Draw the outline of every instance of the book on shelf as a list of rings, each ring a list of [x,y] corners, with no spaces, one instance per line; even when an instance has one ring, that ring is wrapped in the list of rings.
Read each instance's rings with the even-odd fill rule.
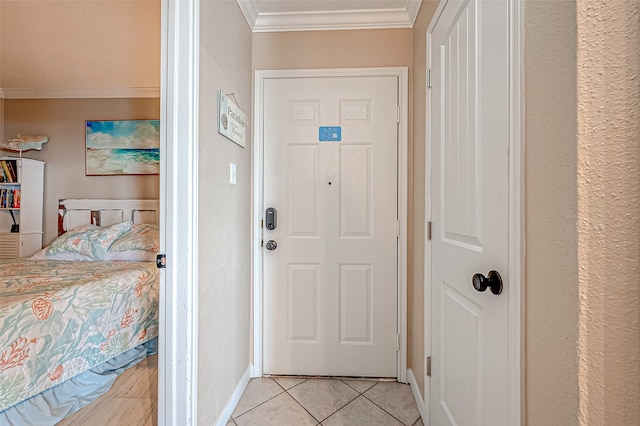
[[[19,189],[8,189],[4,188],[0,190],[0,208],[7,209],[19,209],[20,207],[21,194]]]
[[[8,164],[6,160],[2,160],[1,162],[0,160],[0,166],[2,166],[4,173],[5,178],[5,182],[13,183],[13,180]]]
[[[18,182],[17,175],[15,167],[15,162],[13,161],[6,161],[6,163],[9,169],[13,182]]]
[[[2,170],[2,174],[0,175],[2,178],[2,182],[9,183],[17,183],[18,180],[16,170],[16,165],[14,160],[0,160],[0,170]]]

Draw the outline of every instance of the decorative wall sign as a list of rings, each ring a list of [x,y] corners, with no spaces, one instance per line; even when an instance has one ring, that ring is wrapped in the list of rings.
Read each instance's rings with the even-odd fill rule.
[[[245,138],[248,122],[248,118],[236,104],[226,95],[219,91],[218,92],[218,129],[219,133],[244,148],[245,146]]]
[[[119,121],[86,121],[85,127],[86,133],[86,175],[136,175],[159,174],[160,165],[159,161],[160,141],[159,120],[121,120]]]

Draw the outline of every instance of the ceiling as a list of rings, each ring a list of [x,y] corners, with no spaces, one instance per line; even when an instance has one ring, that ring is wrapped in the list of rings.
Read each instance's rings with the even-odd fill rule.
[[[411,28],[415,22],[422,0],[237,0],[253,32],[303,31],[320,30],[373,29],[390,28]]]

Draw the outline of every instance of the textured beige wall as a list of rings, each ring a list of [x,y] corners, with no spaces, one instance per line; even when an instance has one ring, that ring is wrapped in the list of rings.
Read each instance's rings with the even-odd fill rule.
[[[429,308],[424,306],[425,260],[425,183],[426,163],[425,152],[427,143],[426,126],[427,107],[426,90],[427,51],[426,36],[427,29],[439,2],[431,0],[424,0],[413,28],[413,142],[409,155],[409,167],[412,174],[409,178],[411,199],[410,218],[410,223],[413,230],[410,234],[409,245],[412,249],[412,255],[409,259],[408,271],[409,281],[412,283],[410,297],[412,301],[408,321],[411,344],[411,360],[410,367],[413,371],[422,396],[425,397],[425,330],[424,326],[425,314],[429,315]]]
[[[19,132],[48,135],[49,139],[41,151],[28,151],[23,156],[45,161],[44,209],[44,244],[50,243],[57,235],[57,215],[58,199],[66,198],[159,198],[159,179],[158,175],[140,176],[85,176],[85,120],[136,119],[159,119],[160,99],[43,99],[41,100],[5,100],[5,138],[14,137]],[[6,155],[15,155],[15,153],[0,151]]]
[[[395,29],[391,30],[318,31],[266,33],[254,33],[253,50],[253,70],[282,69],[342,68],[353,67],[368,67],[411,66],[413,52],[411,29]]]
[[[160,79],[160,1],[118,1],[104,0],[82,1],[56,0],[10,1],[2,0],[2,13],[0,19],[0,36],[2,47],[0,54],[1,75],[0,86],[5,89],[12,88],[88,88],[159,87]]]
[[[578,178],[579,234],[578,251],[580,287],[580,425],[640,425],[640,118],[640,2],[615,0],[609,1],[578,0],[578,23]]]
[[[234,92],[239,105],[247,115],[251,114],[252,85],[251,48],[252,34],[235,0],[221,0],[200,2],[200,63],[199,170],[199,251],[198,294],[199,308],[198,369],[198,423],[204,425],[214,424],[250,363],[251,255],[251,150],[252,142],[251,133],[247,134],[245,149],[218,134],[217,129],[217,91]],[[237,185],[229,184],[229,163],[237,164]]]
[[[577,337],[578,303],[576,156],[577,119],[576,114],[576,1],[526,1],[525,6],[525,186],[525,228],[526,248],[524,295],[525,299],[525,370],[526,424],[531,426],[566,425],[578,425]]]

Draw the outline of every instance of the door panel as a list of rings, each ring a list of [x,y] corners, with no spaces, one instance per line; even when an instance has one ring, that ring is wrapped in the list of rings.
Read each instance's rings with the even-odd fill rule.
[[[341,265],[340,270],[340,343],[347,343],[357,342],[364,343],[372,343],[372,316],[373,310],[371,304],[372,289],[371,286],[371,265]]]
[[[397,213],[398,78],[394,77],[335,77],[315,78],[268,79],[264,85],[264,207],[278,208],[278,227],[274,230],[263,230],[264,241],[274,239],[278,244],[276,250],[264,251],[264,373],[269,374],[341,375],[381,377],[397,377],[397,272],[398,252],[396,231]],[[319,126],[341,126],[341,141],[319,142]]]
[[[293,145],[288,146],[289,170],[288,186],[289,190],[288,199],[289,203],[286,217],[289,221],[289,235],[293,237],[318,237],[316,225],[317,221],[316,212],[317,208],[316,203],[318,196],[316,189],[316,183],[318,179],[318,146]]]
[[[288,321],[288,340],[295,341],[317,342],[318,340],[318,270],[318,265],[290,265],[288,267],[288,304],[286,312],[289,314]]]
[[[341,187],[340,196],[340,234],[342,238],[364,237],[371,238],[372,195],[371,168],[371,145],[347,145],[341,147],[340,164]]]
[[[477,379],[479,375],[478,356],[478,342],[481,337],[479,333],[482,319],[482,307],[466,296],[456,290],[454,286],[442,281],[440,293],[442,336],[441,350],[442,376],[447,379],[440,382],[441,405],[451,424],[468,425],[478,424],[478,420],[474,414],[478,412],[478,400],[476,392],[478,386]]]
[[[481,218],[481,210],[477,208],[478,193],[482,187],[482,178],[477,167],[476,144],[480,142],[477,137],[474,60],[475,54],[475,24],[473,3],[468,3],[467,7],[463,7],[457,21],[445,38],[440,50],[443,72],[442,87],[444,98],[447,102],[442,131],[442,136],[447,142],[442,149],[442,187],[441,194],[443,238],[448,242],[481,251],[479,235]]]
[[[509,76],[508,63],[508,1],[447,1],[429,35],[432,73],[430,146],[431,150],[431,191],[433,232],[432,249],[432,339],[431,420],[434,425],[449,425],[498,426],[507,424],[508,378],[508,187]],[[498,270],[502,275],[504,286],[502,294],[496,295],[489,291],[477,292],[472,285],[472,276],[477,273],[487,274],[489,270]]]

